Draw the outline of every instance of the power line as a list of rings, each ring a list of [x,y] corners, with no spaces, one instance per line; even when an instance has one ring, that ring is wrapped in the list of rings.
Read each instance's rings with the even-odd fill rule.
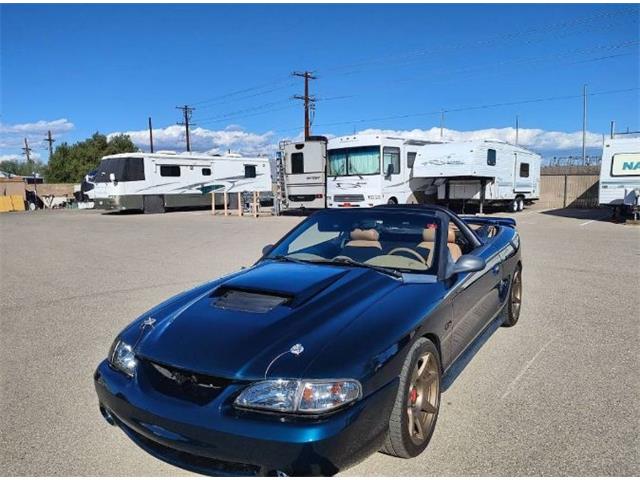
[[[584,94],[574,95],[569,95],[548,97],[497,103],[442,109],[428,112],[410,113],[371,118],[334,122],[316,125],[319,127],[326,127],[355,124],[359,123],[380,121],[401,119],[428,116],[442,115],[444,113],[454,113],[518,105],[529,104],[578,98],[582,98]],[[634,88],[619,89],[589,93],[587,96],[590,97],[635,91],[640,90],[640,87],[632,87]],[[287,129],[274,130],[278,132],[293,131],[298,128],[290,128]]]
[[[190,141],[190,126],[193,126],[195,124],[190,123],[192,112],[196,109],[187,105],[181,106],[183,107],[177,106],[176,109],[182,110],[183,116],[183,121],[176,123],[179,125],[185,125],[186,141],[186,146],[187,152],[191,152]]]

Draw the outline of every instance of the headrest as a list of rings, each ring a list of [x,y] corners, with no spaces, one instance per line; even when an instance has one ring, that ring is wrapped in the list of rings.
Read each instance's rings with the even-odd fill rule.
[[[436,228],[428,228],[423,230],[422,237],[424,242],[435,242],[437,230]],[[449,225],[447,243],[455,243],[456,240],[455,231],[451,225]]]
[[[353,240],[377,241],[378,241],[379,237],[379,233],[374,229],[367,229],[365,230],[357,228],[350,232],[350,238]]]

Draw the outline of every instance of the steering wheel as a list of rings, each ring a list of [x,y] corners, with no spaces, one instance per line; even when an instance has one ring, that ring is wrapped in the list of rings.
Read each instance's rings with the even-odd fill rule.
[[[412,255],[416,258],[421,262],[425,264],[427,263],[425,259],[418,253],[411,249],[406,247],[397,247],[388,252],[387,255],[392,255],[396,254],[400,252],[408,253]]]

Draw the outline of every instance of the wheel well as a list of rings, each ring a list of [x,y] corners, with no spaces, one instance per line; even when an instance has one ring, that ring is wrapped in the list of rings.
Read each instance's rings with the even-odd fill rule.
[[[440,357],[440,361],[441,367],[442,369],[442,354],[440,342],[438,336],[433,333],[428,333],[422,336],[425,338],[429,340],[435,345],[437,350]]]
[[[396,203],[397,204],[399,203],[397,198],[395,196],[391,196],[393,197],[390,197],[388,201],[390,202],[392,201]]]

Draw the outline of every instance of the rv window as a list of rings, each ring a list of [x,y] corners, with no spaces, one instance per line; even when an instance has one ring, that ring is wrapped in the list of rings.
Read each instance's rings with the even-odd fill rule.
[[[291,174],[299,174],[304,173],[304,154],[301,152],[291,153]]]
[[[520,177],[525,178],[529,177],[529,164],[527,163],[521,163],[520,166]]]
[[[411,169],[414,165],[417,154],[416,152],[407,152],[407,168]]]
[[[180,175],[180,166],[176,165],[161,165],[160,168],[160,175],[164,177],[179,177]]]
[[[145,179],[144,170],[144,158],[107,158],[102,160],[98,167],[93,182],[108,182],[111,172],[115,175],[117,181],[140,181]]]
[[[370,146],[365,147],[357,147],[341,149],[333,149],[328,152],[329,161],[328,168],[328,174],[331,176],[355,175],[359,176],[364,175],[372,175],[380,173],[380,150],[378,146]]]
[[[210,176],[211,174],[211,169],[209,168],[202,168],[202,175],[205,176]]]
[[[256,166],[254,165],[246,165],[244,166],[245,170],[245,178],[255,178],[256,176]]]
[[[388,172],[388,165],[393,165],[393,174],[400,174],[400,149],[397,147],[383,147],[383,157],[384,173]]]
[[[496,150],[492,149],[488,149],[487,152],[487,165],[491,166],[495,166],[496,164]]]

